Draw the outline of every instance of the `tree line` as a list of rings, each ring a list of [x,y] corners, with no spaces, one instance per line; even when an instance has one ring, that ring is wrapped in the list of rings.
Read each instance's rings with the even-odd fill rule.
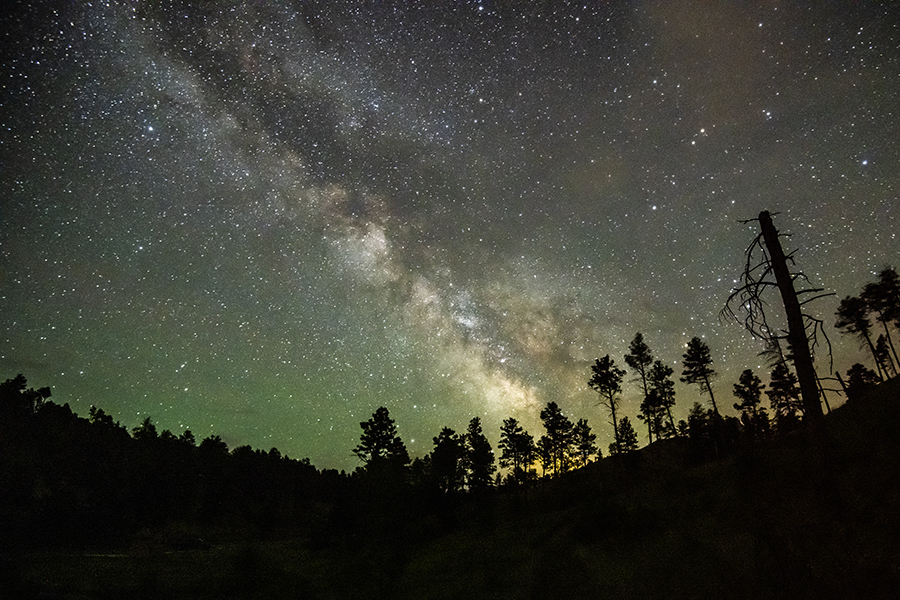
[[[847,296],[841,300],[836,315],[835,327],[844,334],[856,336],[862,346],[868,350],[875,367],[874,371],[859,363],[854,364],[848,371],[845,390],[849,399],[863,389],[870,385],[898,375],[900,371],[900,363],[891,332],[891,324],[895,329],[900,328],[900,277],[892,266],[880,270],[876,281],[866,283],[858,296]],[[880,325],[881,331],[873,341],[875,334],[873,320]]]
[[[431,452],[412,459],[387,408],[381,406],[361,426],[360,442],[352,451],[362,464],[352,473],[316,469],[308,459],[296,460],[282,455],[275,447],[266,452],[242,445],[231,450],[217,434],[197,441],[189,429],[177,436],[168,430],[158,431],[150,416],[129,431],[100,408],[92,406],[86,419],[50,401],[50,388],[29,388],[22,374],[0,383],[0,475],[5,492],[0,499],[0,520],[11,544],[49,544],[72,539],[103,540],[177,521],[203,525],[226,522],[253,528],[334,532],[355,519],[414,505],[426,512],[437,506],[451,507],[456,498],[482,499],[494,492],[526,490],[540,479],[556,477],[603,458],[595,433],[586,419],[571,420],[555,402],[550,402],[539,412],[544,431],[537,439],[513,417],[502,421],[497,452],[491,447],[479,418],[472,418],[463,433],[444,426],[433,439]],[[677,438],[693,459],[706,460],[799,428],[805,410],[790,354],[777,353],[766,385],[752,369],[745,369],[731,388],[738,417],[723,415],[711,384],[717,377],[709,347],[698,337],[691,338],[682,357],[680,379],[709,398],[709,407],[695,401],[686,418],[676,422],[672,412],[676,401],[673,368],[656,358],[639,331],[623,357],[627,372],[609,355],[594,360],[587,383],[608,413],[613,435],[609,456],[629,454],[639,447],[637,431],[621,407],[622,386],[628,372],[643,396],[637,416],[645,428],[648,443]],[[846,296],[837,308],[835,326],[845,334],[855,335],[872,358],[874,370],[858,363],[850,367],[842,387],[851,401],[871,385],[897,375],[900,365],[892,335],[900,326],[900,276],[888,266],[856,296]]]

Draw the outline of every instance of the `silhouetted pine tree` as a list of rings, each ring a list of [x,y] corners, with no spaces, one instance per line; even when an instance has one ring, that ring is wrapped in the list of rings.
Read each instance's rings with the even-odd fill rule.
[[[847,397],[848,401],[856,400],[866,391],[881,381],[877,374],[860,363],[856,363],[848,369],[847,374],[848,379],[846,389]]]
[[[683,356],[683,369],[681,381],[690,384],[695,383],[699,385],[701,394],[708,394],[715,414],[720,415],[715,400],[710,380],[717,374],[712,368],[712,360],[708,346],[699,338],[695,337],[689,341],[686,351]]]
[[[579,419],[576,423],[573,429],[572,439],[573,445],[573,454],[577,466],[582,467],[588,464],[594,457],[598,458],[602,457],[596,443],[596,434],[593,433],[586,419]]]
[[[648,377],[650,389],[657,394],[661,408],[667,417],[669,424],[668,428],[661,427],[660,432],[664,438],[670,435],[677,435],[676,426],[671,410],[675,404],[675,385],[671,378],[673,374],[673,369],[659,360],[656,360],[650,370]]]
[[[621,385],[625,372],[616,366],[613,359],[608,355],[596,360],[592,368],[592,376],[587,384],[601,396],[600,404],[608,409],[611,415],[611,422],[614,428],[614,439],[613,446],[618,447],[621,438],[618,428],[619,423],[616,416],[619,404],[618,396],[622,390]]]
[[[892,322],[900,326],[900,277],[892,267],[888,267],[880,271],[878,281],[866,284],[862,292],[861,297],[871,312],[875,313],[877,319],[882,325],[888,346],[891,350],[896,374],[896,369],[900,369],[900,360],[895,349],[889,326]]]
[[[403,468],[411,462],[404,443],[398,433],[394,420],[390,417],[388,409],[384,407],[379,407],[370,419],[360,423],[363,432],[360,438],[360,443],[352,450],[365,464],[365,468],[387,462]]]
[[[641,403],[639,409],[638,418],[646,423],[648,427],[648,443],[652,445],[653,436],[661,437],[664,421],[665,414],[662,399],[656,390],[650,390]]]
[[[763,438],[769,431],[769,422],[765,409],[760,406],[762,392],[765,386],[750,368],[742,372],[738,382],[733,387],[733,394],[741,401],[734,404],[734,409],[741,411],[741,422],[745,430],[750,432],[753,438]]]
[[[835,327],[847,334],[855,334],[869,349],[874,359],[879,378],[883,380],[882,368],[878,360],[876,350],[871,338],[871,323],[868,317],[868,308],[865,302],[859,297],[846,296],[840,303],[836,313],[837,319],[835,323]]]
[[[620,440],[615,452],[613,452],[613,446],[610,447],[610,453],[629,453],[638,449],[638,439],[635,431],[629,419],[626,415],[620,420],[618,428],[620,436]]]
[[[499,461],[500,467],[510,469],[508,479],[518,486],[527,484],[532,465],[535,459],[536,448],[533,436],[526,431],[515,418],[508,418],[503,421],[500,438],[498,446],[502,452]]]
[[[573,426],[572,422],[564,415],[556,402],[551,402],[539,413],[547,434],[541,438],[547,440],[543,443],[550,456],[550,462],[551,470],[556,474],[569,470],[571,463],[571,453]]]
[[[770,376],[769,390],[764,391],[768,397],[775,420],[776,426],[779,432],[788,431],[794,428],[799,421],[799,417],[802,413],[802,404],[796,376],[790,370],[785,361],[780,361],[773,369]]]
[[[464,461],[466,472],[467,488],[473,492],[480,492],[491,487],[494,473],[496,469],[493,452],[490,444],[483,432],[479,417],[475,417],[470,420],[467,431],[464,437]]]
[[[464,459],[465,451],[464,440],[450,428],[444,426],[438,436],[433,438],[434,446],[430,455],[431,474],[434,482],[440,492],[449,495],[457,493],[462,489],[465,479],[465,470]]]

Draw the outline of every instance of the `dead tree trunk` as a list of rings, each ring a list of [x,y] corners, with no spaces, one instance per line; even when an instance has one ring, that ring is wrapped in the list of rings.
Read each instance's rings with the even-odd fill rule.
[[[793,279],[787,266],[786,259],[779,240],[778,233],[774,226],[770,214],[764,210],[759,216],[763,239],[769,255],[771,267],[785,307],[790,348],[800,387],[804,410],[804,417],[814,429],[821,430],[825,425],[819,395],[816,373],[814,369],[803,316],[797,294],[793,285]]]

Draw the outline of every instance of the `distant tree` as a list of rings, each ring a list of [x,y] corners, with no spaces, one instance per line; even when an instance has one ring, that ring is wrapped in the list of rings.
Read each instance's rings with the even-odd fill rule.
[[[554,402],[550,402],[539,414],[546,431],[546,439],[545,446],[550,455],[552,471],[556,474],[566,471],[569,467],[572,442],[573,424],[562,412],[558,405]]]
[[[91,424],[106,430],[111,430],[123,427],[113,420],[112,416],[108,415],[103,409],[92,405],[89,409],[89,421]]]
[[[228,445],[217,435],[210,435],[202,440],[198,448],[200,452],[201,456],[212,457],[228,456]]]
[[[714,413],[720,416],[714,397],[711,385],[711,380],[716,374],[711,365],[713,363],[708,346],[699,338],[695,337],[689,341],[686,352],[683,356],[683,369],[681,381],[686,383],[699,385],[701,394],[709,394]]]
[[[593,375],[587,384],[602,397],[600,403],[610,411],[612,424],[614,428],[614,446],[618,446],[620,439],[620,433],[618,429],[618,422],[616,414],[619,406],[619,400],[618,395],[622,392],[621,384],[626,371],[617,367],[608,354],[600,359],[596,359],[592,369]]]
[[[379,407],[370,419],[359,424],[363,431],[360,438],[360,443],[353,450],[354,454],[364,462],[366,467],[379,463],[388,462],[403,467],[411,462],[405,445],[399,435],[394,420],[390,417],[388,409],[384,407]]]
[[[646,396],[649,391],[649,386],[648,382],[649,370],[653,362],[653,358],[652,353],[649,347],[644,341],[642,333],[638,332],[633,339],[629,346],[629,351],[624,358],[626,364],[635,371],[636,376],[635,379],[641,386],[642,393]]]
[[[734,384],[733,389],[734,396],[738,398],[741,402],[733,404],[735,409],[742,412],[755,413],[759,406],[764,385],[751,369],[747,369],[742,372],[738,383]]]
[[[764,385],[751,369],[747,369],[742,372],[738,384],[734,384],[733,393],[741,402],[734,404],[734,409],[741,411],[741,421],[745,431],[749,431],[753,437],[763,437],[769,432],[769,422],[765,409],[760,406],[762,393]]]
[[[656,359],[648,375],[650,390],[658,395],[660,404],[668,419],[669,423],[668,431],[676,435],[676,428],[674,419],[671,410],[675,403],[675,385],[671,378],[674,369]],[[666,436],[665,431],[660,430],[664,437]]]
[[[860,363],[856,363],[850,367],[847,373],[848,380],[846,390],[848,400],[856,400],[869,389],[881,381],[877,374]]]
[[[617,448],[616,449],[616,453],[628,453],[637,450],[638,446],[638,439],[635,431],[627,416],[625,416],[620,420],[618,428],[620,436],[620,440]],[[609,451],[612,453],[612,446]]]
[[[625,355],[624,359],[627,365],[635,371],[636,376],[634,380],[640,384],[642,393],[644,399],[641,405],[641,418],[646,421],[648,428],[649,443],[652,443],[659,406],[658,399],[648,399],[649,394],[648,373],[653,361],[653,357],[650,349],[643,339],[642,333],[638,332],[630,344],[629,353]]]
[[[573,445],[573,454],[577,466],[582,467],[589,463],[593,457],[601,458],[600,452],[596,444],[596,434],[593,433],[586,419],[579,419],[574,426],[572,435]]]
[[[846,334],[854,334],[867,345],[874,359],[879,378],[883,380],[882,368],[877,358],[876,350],[871,338],[871,323],[868,317],[868,308],[865,301],[858,297],[846,296],[840,303],[836,313],[837,319],[834,326]]]
[[[496,469],[493,451],[490,444],[483,432],[479,417],[475,417],[470,420],[467,431],[464,437],[464,461],[466,472],[467,486],[470,491],[478,492],[491,487],[494,473]]]
[[[787,365],[786,360],[777,363],[771,373],[769,388],[765,392],[769,399],[778,430],[789,430],[795,427],[798,422],[803,409],[797,378]]]
[[[454,494],[462,489],[465,477],[465,470],[464,461],[465,449],[464,440],[450,428],[444,426],[438,436],[433,438],[434,446],[430,456],[431,474],[439,490],[445,494]]]
[[[663,428],[665,415],[661,397],[656,390],[650,390],[641,403],[639,409],[638,418],[646,423],[648,428],[648,443],[652,443],[654,434],[659,438]]]
[[[503,420],[500,439],[498,443],[501,453],[499,465],[510,470],[509,478],[518,485],[523,485],[527,483],[531,467],[535,459],[536,448],[533,437],[513,418]]]
[[[882,299],[882,307],[886,320],[893,321],[900,328],[900,276],[893,267],[886,267],[879,273],[880,295]]]
[[[740,422],[735,417],[723,417],[710,409],[705,409],[700,403],[695,402],[688,416],[688,433],[691,451],[695,459],[702,459],[712,457],[718,457],[737,447],[741,434]]]
[[[50,387],[44,387],[39,389],[27,388],[27,380],[22,373],[13,378],[5,380],[0,386],[0,421],[11,419],[17,420],[34,415],[51,395]]]
[[[690,438],[696,440],[708,437],[708,429],[709,413],[699,402],[695,402],[689,412],[687,422],[688,433]]]
[[[887,345],[891,350],[894,365],[900,369],[900,360],[895,349],[888,325],[893,322],[900,328],[900,277],[892,267],[888,267],[880,271],[878,281],[866,284],[862,292],[861,297],[870,311],[876,315],[876,320],[882,324]]]
[[[141,424],[132,429],[132,436],[135,440],[146,441],[154,440],[158,438],[158,433],[155,425],[149,416],[143,420]]]
[[[186,429],[179,438],[180,441],[186,445],[192,447],[196,446],[196,441],[194,436],[192,432],[188,429]]]

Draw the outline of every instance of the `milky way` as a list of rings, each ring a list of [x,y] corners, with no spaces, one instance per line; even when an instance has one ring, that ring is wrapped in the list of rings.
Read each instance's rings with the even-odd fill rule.
[[[587,384],[593,359],[610,353],[619,365],[635,332],[678,374],[686,340],[700,335],[713,350],[717,394],[726,399],[743,368],[768,379],[761,343],[717,316],[744,266],[743,252],[758,232],[748,220],[769,209],[809,280],[841,296],[856,294],[885,264],[897,265],[900,174],[900,13],[889,3],[786,3],[629,2],[549,3],[348,3],[250,0],[243,2],[7,2],[3,46],[0,247],[0,378],[21,373],[84,416],[94,403],[131,428],[149,414],[159,427],[282,452],[324,467],[352,468],[360,421],[388,406],[413,454],[425,454],[442,425],[461,431],[477,415],[495,444],[501,419],[514,416],[539,435],[541,406],[555,400],[571,418],[588,418],[606,448],[612,429]],[[855,342],[829,328],[838,370],[865,358]],[[696,389],[678,383],[676,418],[700,399]],[[624,413],[634,419],[639,401],[638,387],[626,383]],[[837,300],[830,297],[810,309],[831,325]]]

